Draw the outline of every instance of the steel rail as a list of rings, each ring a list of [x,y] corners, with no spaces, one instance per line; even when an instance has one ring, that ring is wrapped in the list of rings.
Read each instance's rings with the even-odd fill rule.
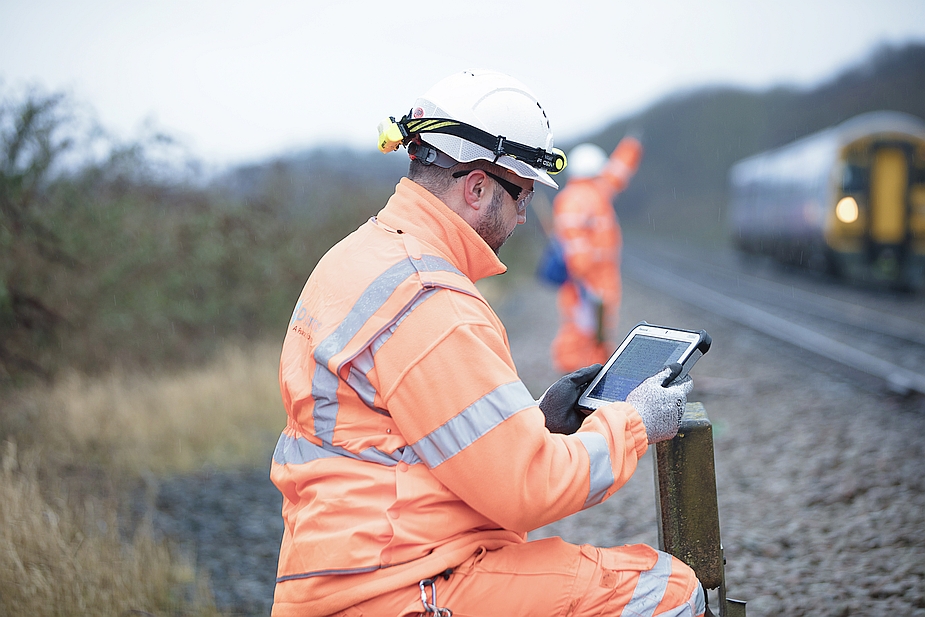
[[[918,344],[925,345],[925,329],[922,325],[901,317],[880,312],[863,306],[824,296],[770,280],[757,277],[713,264],[708,264],[709,269],[729,279],[734,279],[737,283],[753,290],[762,295],[762,302],[783,306],[782,299],[800,302],[799,310],[807,314]]]
[[[729,297],[651,264],[631,254],[623,254],[623,272],[639,283],[783,341],[790,343],[800,348],[884,380],[891,390],[901,394],[907,394],[912,391],[925,394],[925,376],[909,370],[791,322],[735,299]]]

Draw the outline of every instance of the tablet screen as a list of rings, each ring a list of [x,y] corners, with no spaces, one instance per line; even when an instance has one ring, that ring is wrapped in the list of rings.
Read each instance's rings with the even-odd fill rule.
[[[622,353],[617,357],[604,376],[590,392],[589,397],[600,400],[611,401],[623,401],[632,390],[647,378],[659,372],[668,364],[678,361],[691,345],[690,341],[680,341],[641,335],[636,335],[630,340]]]

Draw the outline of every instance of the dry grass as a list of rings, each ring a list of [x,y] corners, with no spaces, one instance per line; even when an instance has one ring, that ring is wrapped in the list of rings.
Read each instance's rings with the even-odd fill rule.
[[[65,376],[49,389],[36,389],[20,394],[16,403],[20,420],[28,418],[29,432],[40,429],[40,444],[66,464],[97,464],[117,475],[132,476],[147,472],[162,474],[189,471],[203,466],[226,467],[230,465],[268,465],[273,446],[285,422],[277,379],[279,348],[273,344],[247,349],[229,347],[208,366],[180,373],[152,375],[114,371],[100,378],[90,378],[74,373]]]
[[[185,556],[173,554],[167,544],[155,540],[150,525],[141,522],[127,538],[118,518],[120,490],[145,474],[163,475],[210,467],[268,465],[270,453],[284,421],[277,384],[278,346],[267,345],[247,350],[231,348],[203,369],[168,375],[139,375],[117,371],[97,380],[70,374],[49,388],[18,393],[0,409],[0,437],[4,438],[0,484],[0,615],[60,616],[69,615],[217,615],[206,581]]]
[[[155,542],[149,527],[142,525],[128,542],[121,539],[113,511],[89,499],[81,509],[51,505],[41,493],[35,456],[26,461],[18,460],[12,442],[6,442],[0,479],[0,615],[61,616],[67,615],[104,616],[187,613],[205,616],[217,614],[204,580],[196,581],[194,570],[182,557],[174,556],[164,544]]]

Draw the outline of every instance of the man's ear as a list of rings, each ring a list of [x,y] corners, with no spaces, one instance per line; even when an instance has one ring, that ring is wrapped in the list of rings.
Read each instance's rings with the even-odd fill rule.
[[[463,198],[467,206],[477,213],[489,203],[492,197],[492,192],[488,176],[482,169],[475,169],[468,174],[464,179],[463,192]]]

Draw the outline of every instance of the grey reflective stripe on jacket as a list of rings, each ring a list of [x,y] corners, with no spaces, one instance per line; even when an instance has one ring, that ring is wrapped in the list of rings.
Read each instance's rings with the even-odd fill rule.
[[[409,464],[416,464],[422,462],[412,448],[406,446],[398,449],[390,455],[376,448],[369,448],[358,453],[330,444],[318,445],[305,438],[290,436],[283,433],[279,439],[273,454],[273,460],[279,465],[294,464],[303,464],[324,458],[345,457],[389,466],[393,466],[401,462]]]
[[[438,466],[473,443],[479,438],[504,421],[518,412],[533,406],[534,400],[522,382],[518,381],[502,385],[478,400],[444,424],[411,445],[424,462],[431,468]]]
[[[337,396],[339,378],[328,366],[331,358],[342,352],[346,346],[369,319],[376,314],[402,283],[418,272],[446,271],[454,273],[468,281],[460,271],[444,259],[430,255],[425,255],[420,259],[407,258],[398,262],[379,275],[360,296],[354,305],[332,334],[319,344],[314,353],[316,364],[312,385],[314,433],[326,445],[332,443],[339,407]],[[365,374],[372,367],[374,354],[394,332],[394,328],[412,310],[438,289],[421,286],[416,294],[403,309],[386,324],[375,337],[355,353],[348,362],[364,354],[363,373],[355,372],[348,381],[365,403],[371,407],[375,391]],[[454,289],[471,295],[468,290],[461,287]]]
[[[419,272],[450,272],[463,277],[468,285],[452,286],[444,284],[421,286],[405,307],[379,330],[374,337],[342,363],[351,363],[346,381],[367,406],[379,413],[388,414],[387,410],[375,408],[374,402],[376,391],[367,375],[374,365],[375,354],[407,316],[433,294],[442,289],[457,291],[478,297],[467,288],[471,284],[458,269],[444,259],[431,255],[423,255],[421,259],[402,259],[378,276],[360,296],[338,327],[319,344],[314,353],[316,364],[312,382],[314,433],[323,442],[320,446],[304,438],[281,435],[273,455],[277,464],[302,464],[323,458],[340,456],[391,466],[402,461],[409,464],[424,462],[431,468],[438,466],[473,443],[480,437],[511,416],[537,403],[521,381],[502,385],[475,402],[451,420],[409,446],[405,446],[390,454],[375,448],[355,452],[332,444],[339,409],[337,390],[340,379],[329,367],[330,360],[341,352],[366,323],[407,279]],[[614,481],[609,451],[604,437],[596,433],[579,433],[579,438],[589,454],[590,466],[590,485],[584,508],[599,504]]]

